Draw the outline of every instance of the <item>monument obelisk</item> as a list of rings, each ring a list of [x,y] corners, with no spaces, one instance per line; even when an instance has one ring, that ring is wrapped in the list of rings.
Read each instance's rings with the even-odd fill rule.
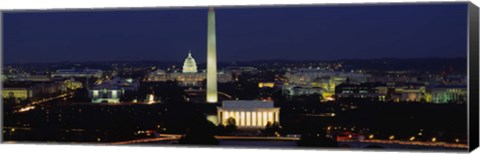
[[[209,103],[216,103],[218,102],[217,81],[217,71],[216,50],[216,42],[215,21],[215,13],[213,7],[210,7],[209,10],[208,14],[208,18],[207,49],[207,88],[206,101]]]

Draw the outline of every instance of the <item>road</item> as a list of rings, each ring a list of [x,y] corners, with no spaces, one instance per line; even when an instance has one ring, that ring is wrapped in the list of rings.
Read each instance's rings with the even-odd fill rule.
[[[74,92],[72,91],[73,92],[69,92],[61,94],[60,95],[47,98],[44,98],[39,100],[33,101],[29,104],[13,112],[15,113],[22,112],[26,112],[35,109],[35,106],[44,103],[49,102],[55,100],[67,98],[69,98],[73,97]]]
[[[468,145],[464,144],[456,143],[434,142],[412,141],[388,140],[371,139],[367,140],[362,140],[358,141],[350,140],[342,140],[338,141],[341,145],[342,143],[347,144],[353,144],[376,145],[394,145],[413,146],[417,146],[429,148],[447,148],[464,149],[468,149]],[[296,141],[300,139],[296,137],[272,137],[250,136],[214,136],[220,140],[248,140],[267,141],[265,140],[274,141]],[[112,143],[115,144],[131,144],[144,143],[164,141],[169,141],[173,142],[181,138],[181,135],[177,134],[161,134],[154,138],[142,139]]]

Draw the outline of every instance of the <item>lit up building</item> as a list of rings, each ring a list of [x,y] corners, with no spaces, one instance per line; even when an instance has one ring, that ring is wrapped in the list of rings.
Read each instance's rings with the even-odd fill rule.
[[[258,69],[254,67],[242,66],[229,66],[231,67],[227,67],[224,69],[230,72],[235,75],[239,75],[243,73],[250,73],[254,74],[258,72]]]
[[[284,76],[288,79],[289,84],[303,85],[318,84],[324,84],[324,82],[329,81],[325,84],[329,86],[321,87],[328,90],[343,82],[348,78],[351,82],[355,82],[359,83],[366,82],[371,75],[367,74],[351,72],[345,72],[331,71],[318,68],[314,69],[304,68],[303,69],[299,69],[292,71],[286,72]]]
[[[29,88],[24,88],[18,87],[20,88],[3,88],[2,91],[2,97],[5,98],[14,98],[23,100],[24,99],[30,98],[34,96],[33,90]]]
[[[83,87],[83,86],[82,82],[78,81],[76,81],[73,79],[68,79],[63,81],[64,83],[65,88],[68,90],[75,90]]]
[[[236,125],[239,128],[264,128],[268,122],[272,123],[275,122],[279,122],[280,108],[274,106],[274,101],[245,100],[233,100],[231,101],[223,101],[222,107],[217,107],[217,111],[218,123],[221,124],[226,125],[228,119],[231,118],[235,119]]]
[[[424,84],[406,83],[395,83],[394,91],[394,95],[390,95],[394,102],[428,102],[427,88]]]
[[[120,103],[120,98],[124,93],[124,91],[120,89],[116,88],[107,88],[105,87],[99,88],[98,87],[91,90],[90,89],[89,95],[91,98],[93,103]]]
[[[335,87],[340,84],[346,82],[347,79],[354,83],[360,83],[367,82],[371,75],[367,74],[351,72],[342,72],[326,70],[318,68],[304,68],[286,72],[284,76],[289,80],[284,84],[282,88],[285,94],[290,96],[307,95],[316,93],[321,95],[325,100],[332,100],[335,93]]]
[[[148,104],[158,103],[156,102],[158,102],[155,98],[154,94],[148,94],[144,102]]]
[[[74,68],[70,69],[60,69],[53,73],[52,73],[51,77],[54,78],[58,78],[58,77],[62,78],[79,77],[92,77],[101,78],[103,74],[103,72],[102,70],[94,69],[88,69],[78,70]]]
[[[259,82],[258,85],[259,88],[273,88],[275,85],[275,83],[273,82]]]
[[[190,50],[188,54],[188,55],[184,62],[183,67],[182,73],[197,73],[197,65],[194,58],[192,56]]]
[[[375,101],[386,101],[386,97],[388,92],[388,88],[385,84],[377,83],[366,83],[356,84],[344,83],[339,85],[335,88],[335,92],[336,100],[343,100],[354,99],[358,100]]]
[[[178,81],[181,86],[199,86],[206,80],[207,76],[207,72],[204,71],[200,72],[197,71],[197,66],[195,60],[190,52],[189,52],[187,57],[184,62],[182,73],[177,72],[167,73],[166,71],[162,70],[159,69],[153,72],[147,73],[145,77],[145,81],[150,82],[157,82],[174,81]],[[217,81],[220,83],[232,82],[233,78],[231,73],[226,71],[218,71],[217,74]]]
[[[260,100],[270,100],[272,99],[271,95],[272,96],[275,90],[275,83],[273,82],[259,82],[258,85],[258,95],[260,98]]]
[[[120,99],[126,91],[134,91],[138,90],[139,85],[138,81],[133,81],[132,79],[128,79],[114,78],[114,79],[107,81],[105,81],[99,85],[96,86],[91,89],[89,89],[89,96],[92,100],[92,103],[120,103]]]
[[[51,81],[51,80],[50,76],[46,75],[37,75],[25,74],[24,76],[20,75],[13,81],[35,81],[42,82]]]
[[[27,73],[19,73],[15,74],[10,74],[4,75],[5,79],[2,81],[25,81],[42,82],[51,81],[51,79],[49,75],[34,75]]]
[[[297,86],[290,89],[289,90],[291,96],[295,96],[310,95],[316,94],[321,95],[323,94],[325,90],[323,88],[319,87],[303,87]]]
[[[431,102],[440,104],[447,103],[465,103],[467,100],[467,93],[466,86],[464,85],[452,85],[448,86],[439,86],[429,87],[430,90]]]
[[[2,96],[3,98],[7,98],[12,97],[18,99],[25,99],[32,98],[45,94],[47,95],[52,94],[58,94],[65,91],[65,87],[63,83],[64,82],[54,82],[51,81],[47,82],[22,82],[6,83],[4,84],[4,88],[2,90]]]

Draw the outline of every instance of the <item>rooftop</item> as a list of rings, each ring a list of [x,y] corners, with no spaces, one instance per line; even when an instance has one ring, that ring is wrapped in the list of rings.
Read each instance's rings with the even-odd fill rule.
[[[251,100],[230,100],[226,101],[223,101],[222,103],[222,107],[225,108],[274,108],[274,103],[273,101],[269,101]]]

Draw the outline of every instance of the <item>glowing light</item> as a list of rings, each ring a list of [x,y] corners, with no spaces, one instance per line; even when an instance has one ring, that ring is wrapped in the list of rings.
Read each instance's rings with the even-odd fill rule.
[[[240,126],[244,126],[245,124],[245,112],[241,111],[243,112],[240,112]]]
[[[262,126],[263,125],[262,116],[262,112],[257,112],[257,119],[258,123],[257,121],[257,126]]]
[[[415,137],[414,136],[410,137],[409,141],[410,140],[411,141],[415,140]]]
[[[151,104],[155,103],[154,96],[153,94],[150,94],[146,97],[148,97],[147,104]]]
[[[223,113],[223,117],[222,118],[224,119],[220,119],[224,121],[223,122],[225,125],[227,120],[230,116],[228,111],[224,111]]]
[[[258,85],[259,88],[268,87],[269,88],[273,88],[274,87],[274,83],[272,82],[259,82]]]
[[[240,113],[239,112],[235,112],[235,118],[234,118],[236,122],[237,127],[239,124],[240,126],[240,119],[239,121]]]
[[[369,134],[369,139],[373,139],[374,137],[374,135],[372,133],[370,136]]]
[[[252,112],[252,116],[251,114],[252,118],[251,117],[252,121],[252,126],[258,126],[257,123],[257,115],[256,117],[257,113],[258,112]]]
[[[273,113],[274,112],[268,112],[268,121],[273,123],[274,122],[273,118],[274,120]]]
[[[229,118],[231,118],[235,119],[235,113],[236,112],[232,111],[230,112],[229,113]]]
[[[252,112],[246,112],[246,126],[250,126],[251,124],[251,115],[250,117],[251,113]]]
[[[389,140],[393,140],[395,137],[396,136],[392,135],[389,137]]]
[[[93,90],[93,97],[96,98],[98,97],[99,93],[99,91],[97,90]]]
[[[263,125],[261,126],[265,126],[268,122],[268,117],[267,112],[263,112],[263,120],[262,118],[263,122]]]
[[[19,112],[24,112],[35,109],[35,106],[28,106],[23,108],[22,108],[17,111]]]
[[[117,90],[112,90],[111,92],[112,98],[117,98],[118,97],[117,92]]]
[[[436,142],[437,139],[434,137],[430,140],[433,142]]]

